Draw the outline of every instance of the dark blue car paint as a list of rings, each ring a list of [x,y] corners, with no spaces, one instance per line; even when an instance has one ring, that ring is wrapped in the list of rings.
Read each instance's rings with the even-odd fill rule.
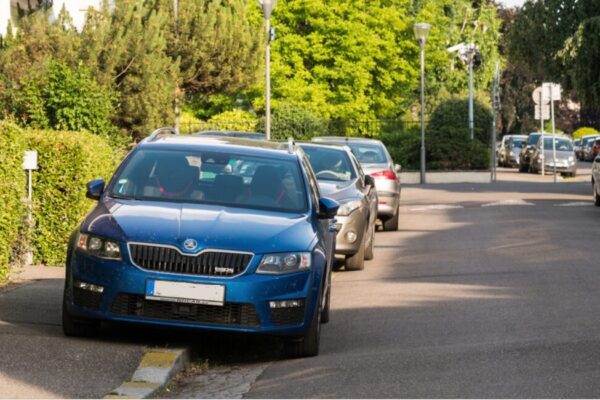
[[[315,203],[308,180],[307,171],[301,168],[308,198],[309,210],[303,214],[292,214],[259,210],[223,207],[214,205],[113,199],[107,195],[114,182],[109,182],[97,205],[71,237],[68,246],[65,296],[67,309],[72,315],[91,319],[110,320],[158,325],[191,327],[212,330],[238,331],[299,336],[305,334],[310,325],[321,290],[323,290],[322,300],[329,289],[332,256],[335,245],[335,233],[331,228],[331,221],[318,216],[318,207]],[[198,283],[216,283],[226,285],[225,302],[252,303],[256,308],[261,326],[254,328],[157,320],[138,317],[118,317],[108,312],[114,297],[119,293],[144,295],[147,279],[152,279]],[[188,238],[194,238],[199,244],[191,253],[206,249],[234,250],[252,252],[254,256],[248,268],[241,275],[226,278],[176,274],[143,270],[132,263],[127,242],[153,243],[177,247],[182,252],[189,252],[182,244]],[[165,141],[160,139],[155,142],[141,144],[132,153],[146,147],[158,146],[162,149],[205,149],[275,157],[303,157],[301,151],[293,154],[255,147],[238,146],[227,141],[185,140]],[[312,266],[309,270],[283,275],[264,275],[255,273],[263,254],[310,251],[312,255]],[[75,248],[79,232],[92,234],[120,242],[122,261],[103,260]],[[274,326],[271,321],[269,301],[306,298],[304,322],[298,325]],[[105,287],[99,312],[79,307],[72,303],[73,279]],[[336,203],[327,199],[326,204],[333,207]],[[122,169],[129,158],[128,156],[117,171]]]

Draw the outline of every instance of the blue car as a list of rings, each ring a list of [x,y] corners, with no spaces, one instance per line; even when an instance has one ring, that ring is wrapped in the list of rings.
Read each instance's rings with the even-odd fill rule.
[[[68,248],[66,279],[63,304],[63,332],[69,336],[91,336],[97,333],[101,321],[116,321],[211,330],[262,333],[285,337],[285,351],[289,357],[316,356],[319,350],[320,325],[329,319],[331,272],[335,249],[335,216],[339,206],[335,201],[320,196],[318,183],[303,151],[292,142],[283,144],[231,138],[208,138],[167,134],[158,131],[133,149],[107,184],[101,179],[88,183],[86,196],[99,202],[71,237]]]

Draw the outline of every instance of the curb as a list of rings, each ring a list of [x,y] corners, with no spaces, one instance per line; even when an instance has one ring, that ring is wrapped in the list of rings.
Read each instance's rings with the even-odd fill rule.
[[[150,397],[167,384],[172,377],[183,369],[190,357],[190,353],[189,349],[165,349],[147,348],[138,367],[134,373],[130,381],[125,382],[114,390],[104,396],[105,399],[142,399]]]

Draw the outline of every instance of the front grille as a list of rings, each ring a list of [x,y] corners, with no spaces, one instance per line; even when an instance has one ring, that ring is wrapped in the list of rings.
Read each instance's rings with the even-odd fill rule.
[[[99,310],[100,306],[102,295],[101,293],[94,292],[76,287],[73,287],[73,301],[76,306],[82,307],[94,310]]]
[[[134,316],[160,320],[190,322],[219,325],[247,327],[259,327],[260,323],[254,306],[250,304],[226,303],[222,306],[217,306],[190,304],[163,301],[149,300],[139,295],[127,294],[121,293],[116,297],[111,306],[110,312],[115,315],[120,316]]]
[[[273,324],[277,326],[290,325],[294,325],[302,323],[304,320],[305,306],[300,307],[278,308],[271,309],[271,316]]]
[[[175,249],[171,248],[151,245],[137,244],[130,244],[129,247],[133,262],[138,266],[147,270],[195,275],[212,276],[232,276],[237,275],[245,271],[249,264],[252,258],[252,254],[214,251],[207,251],[197,255],[184,255]]]

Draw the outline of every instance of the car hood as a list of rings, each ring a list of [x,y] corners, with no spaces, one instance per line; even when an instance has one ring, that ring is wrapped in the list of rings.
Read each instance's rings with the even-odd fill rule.
[[[359,196],[355,186],[356,180],[353,180],[349,182],[338,182],[332,181],[318,180],[319,188],[322,196],[330,198],[337,201],[350,199],[355,198]]]
[[[307,215],[301,214],[290,214],[207,205],[197,205],[159,202],[149,202],[115,201],[111,200],[100,204],[86,219],[81,227],[82,231],[127,242],[157,243],[176,246],[184,252],[195,253],[206,248],[251,252],[257,254],[261,253],[309,250],[316,236],[316,232]],[[195,249],[186,250],[182,244],[188,239],[194,239],[198,244]]]

